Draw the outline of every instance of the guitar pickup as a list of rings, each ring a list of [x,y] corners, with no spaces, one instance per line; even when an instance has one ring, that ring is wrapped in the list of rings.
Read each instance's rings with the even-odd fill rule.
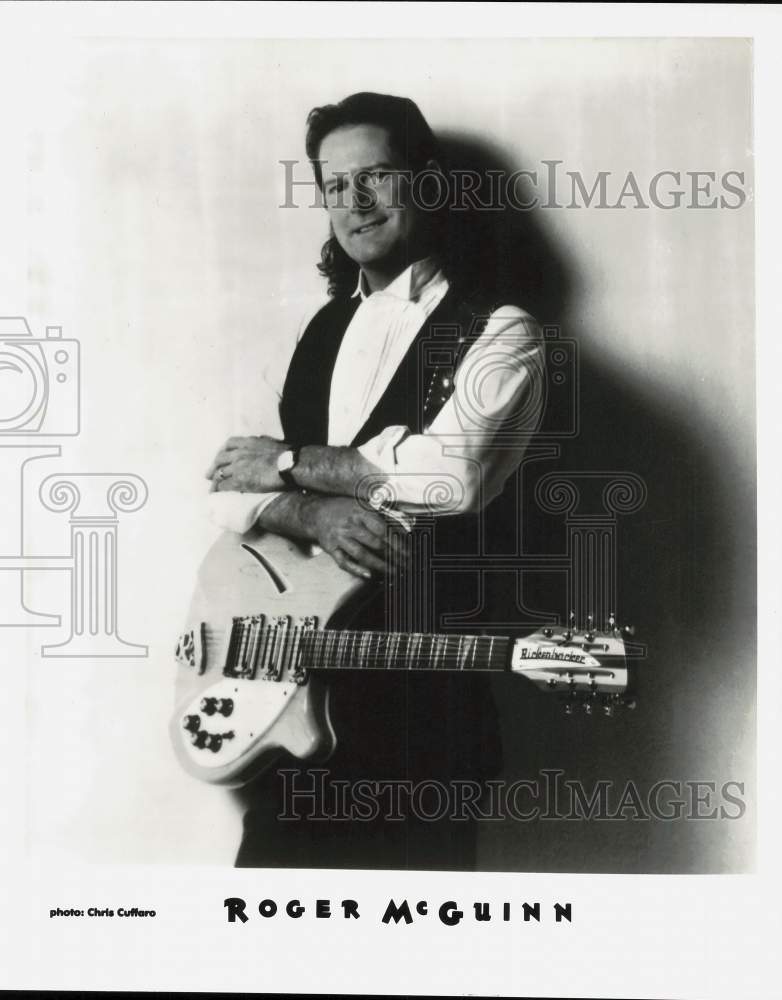
[[[283,676],[289,651],[288,637],[290,629],[290,617],[282,615],[272,618],[271,623],[272,631],[271,635],[272,641],[267,660],[266,675],[267,679],[274,681],[280,681]]]

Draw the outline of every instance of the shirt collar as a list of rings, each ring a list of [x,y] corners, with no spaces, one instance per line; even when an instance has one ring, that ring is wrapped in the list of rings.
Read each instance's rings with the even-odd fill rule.
[[[401,273],[383,290],[373,294],[386,295],[408,301],[418,301],[427,287],[445,279],[434,257],[427,257],[410,265]],[[373,293],[369,290],[363,270],[360,270],[356,288],[351,297],[360,297],[363,302]]]

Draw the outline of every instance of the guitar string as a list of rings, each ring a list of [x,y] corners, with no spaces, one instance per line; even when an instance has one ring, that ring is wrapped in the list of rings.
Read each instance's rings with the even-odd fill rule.
[[[270,666],[263,672],[281,673],[292,668],[301,669],[301,659],[311,656],[316,660],[302,669],[384,669],[483,670],[504,669],[509,639],[505,637],[462,635],[456,636],[426,633],[386,633],[351,630],[317,630],[286,625],[281,628],[274,626],[263,627],[261,619],[248,618],[236,620],[231,632],[227,668],[255,675],[259,661]],[[371,648],[372,636],[379,636],[375,650]],[[429,648],[422,657],[425,641]],[[493,651],[496,642],[500,656]],[[406,649],[401,649],[403,640],[407,642]],[[418,650],[412,649],[417,638]],[[451,648],[454,643],[458,644],[456,651]],[[369,649],[363,650],[365,642]]]
[[[506,670],[510,637],[486,635],[429,633],[379,632],[367,630],[323,630],[298,626],[291,628],[290,623],[263,626],[263,616],[248,616],[237,619],[231,629],[225,670],[255,676],[260,664],[262,673],[280,676],[287,671],[327,669],[340,670],[479,671]],[[227,630],[216,628],[204,632],[205,645],[210,648],[222,644]],[[568,670],[578,664],[568,664],[561,669]],[[371,645],[374,636],[378,637],[374,650]],[[313,657],[305,666],[301,661]],[[579,648],[574,642],[571,648]]]

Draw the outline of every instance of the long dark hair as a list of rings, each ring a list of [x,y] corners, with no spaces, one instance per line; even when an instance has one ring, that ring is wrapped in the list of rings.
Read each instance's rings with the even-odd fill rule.
[[[322,190],[322,173],[319,153],[322,140],[335,129],[349,125],[370,124],[385,128],[389,133],[392,148],[400,155],[413,176],[425,168],[429,161],[435,160],[443,170],[447,170],[442,148],[418,107],[411,99],[362,91],[354,94],[335,104],[314,108],[307,117],[306,150],[318,185]],[[358,278],[358,265],[346,254],[330,229],[330,235],[322,247],[318,270],[327,280],[329,293],[333,298],[353,294]],[[432,209],[428,218],[430,239],[434,251],[446,268],[448,215],[447,204],[442,209]]]
[[[322,175],[319,154],[321,143],[329,133],[342,126],[364,124],[377,125],[388,130],[392,147],[402,158],[413,177],[423,171],[431,160],[436,161],[441,170],[434,199],[422,193],[429,188],[420,188],[423,204],[438,206],[426,210],[429,252],[436,256],[445,275],[457,295],[469,299],[477,292],[487,292],[509,303],[518,301],[518,256],[508,242],[508,232],[499,226],[496,212],[482,212],[460,205],[455,209],[456,191],[454,179],[449,173],[448,157],[416,104],[408,98],[367,92],[350,95],[339,103],[314,108],[307,117],[306,149],[318,185],[322,190]],[[357,284],[359,267],[342,248],[332,231],[322,247],[318,270],[327,280],[329,295],[333,297],[351,296]]]

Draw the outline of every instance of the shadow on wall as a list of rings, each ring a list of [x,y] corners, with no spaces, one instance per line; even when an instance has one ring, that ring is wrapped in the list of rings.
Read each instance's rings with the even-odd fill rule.
[[[544,213],[507,208],[503,211],[471,213],[464,225],[481,244],[477,267],[484,283],[496,276],[542,324],[555,324],[579,343],[579,434],[561,442],[561,457],[526,465],[521,520],[525,551],[563,551],[565,528],[535,509],[535,480],[553,471],[630,472],[642,478],[649,492],[643,509],[619,519],[617,572],[620,619],[636,626],[636,638],[648,646],[648,656],[637,668],[638,707],[614,717],[565,717],[557,700],[510,676],[495,680],[505,749],[504,780],[540,780],[543,770],[560,770],[561,796],[551,809],[569,815],[573,800],[561,781],[579,781],[588,798],[606,781],[609,820],[514,818],[481,824],[478,867],[487,870],[629,872],[707,872],[748,870],[754,861],[753,762],[743,749],[754,729],[755,669],[755,488],[725,466],[718,444],[704,433],[696,411],[653,405],[643,390],[644,371],[620,366],[621,346],[617,345],[615,361],[597,356],[579,328],[578,278],[566,248],[557,247],[546,231]],[[444,142],[450,168],[504,171],[519,169],[492,147],[450,135]],[[566,617],[567,597],[560,581],[533,585],[528,605]],[[654,786],[662,780],[675,783],[658,789],[658,810],[666,816],[693,812],[698,818],[648,818]],[[532,813],[542,800],[522,790],[515,801],[520,814]],[[728,793],[746,803],[746,813],[726,799],[722,787],[729,781],[744,782],[744,791],[729,786]],[[616,330],[627,329],[632,317],[616,316]],[[712,781],[714,787],[685,784]]]

